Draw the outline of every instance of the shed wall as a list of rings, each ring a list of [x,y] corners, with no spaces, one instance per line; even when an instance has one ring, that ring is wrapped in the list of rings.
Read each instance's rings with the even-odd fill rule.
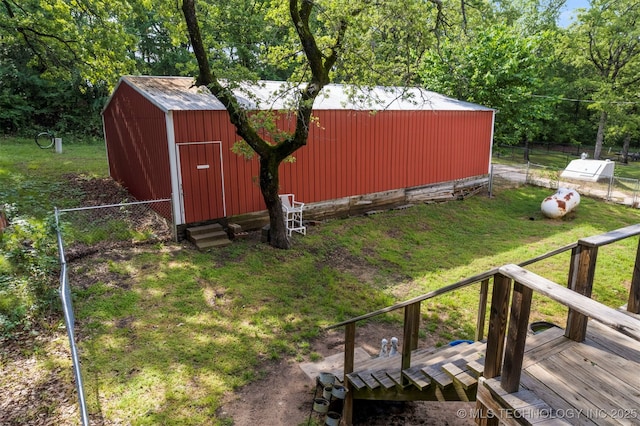
[[[121,183],[139,200],[165,199],[171,197],[171,183],[165,113],[156,107],[127,84],[120,84],[103,113],[103,119],[110,174],[113,179]]]
[[[281,164],[280,173],[281,193],[295,193],[297,199],[309,203],[396,189],[413,187],[488,174],[493,111],[381,111],[374,114],[364,111],[320,110],[313,113],[319,120],[311,127],[308,145],[294,152],[295,162]],[[256,158],[248,160],[232,152],[231,148],[236,141],[240,140],[225,111],[174,111],[175,143],[189,142],[222,141],[222,149],[227,215],[232,216],[266,209],[257,182],[259,166]],[[292,127],[292,118],[284,116],[279,119],[279,128]]]

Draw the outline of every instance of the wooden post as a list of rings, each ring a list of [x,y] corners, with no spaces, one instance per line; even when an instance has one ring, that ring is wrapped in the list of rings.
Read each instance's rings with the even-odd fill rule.
[[[478,313],[476,329],[475,337],[475,341],[481,341],[484,336],[484,328],[486,316],[486,312],[488,296],[488,292],[489,278],[481,282],[478,307]]]
[[[504,390],[509,393],[517,392],[519,389],[522,366],[528,327],[533,290],[516,282],[514,287],[508,331],[503,368],[501,379],[501,385]]]
[[[501,367],[508,313],[509,297],[511,285],[511,279],[501,274],[495,274],[494,280],[489,320],[489,327],[487,339],[485,363],[483,376],[488,379],[501,375]]]
[[[636,314],[640,314],[640,241],[637,250],[631,285],[629,295],[627,306],[627,311]]]
[[[420,320],[420,314],[421,302],[416,302],[405,307],[404,314],[404,324],[402,350],[402,363],[401,370],[408,369],[411,365],[411,352],[417,348],[418,344],[418,339]],[[408,380],[403,376],[403,384],[408,384]]]
[[[598,250],[598,246],[590,246],[580,242],[576,248],[572,251],[572,256],[570,268],[569,284],[568,287],[572,290],[587,297],[591,297]],[[588,317],[572,309],[569,309],[565,334],[566,337],[575,341],[580,342],[585,340]]]
[[[355,333],[356,326],[355,322],[345,325],[345,341],[344,364],[343,370],[344,376],[344,385],[347,390],[343,408],[342,418],[345,425],[352,425],[353,419],[353,406],[354,402],[353,397],[352,387],[347,377],[348,374],[354,371]]]
[[[500,274],[496,274],[493,278],[493,286],[490,310],[489,315],[489,326],[487,340],[485,362],[483,376],[486,378],[492,378],[501,375],[502,356],[504,348],[505,333],[507,321],[509,299],[511,284],[511,279]],[[479,399],[476,404],[476,408],[480,414],[480,418],[476,419],[476,424],[483,426],[498,426],[500,422],[499,416],[493,414]],[[480,380],[478,386],[484,386]]]

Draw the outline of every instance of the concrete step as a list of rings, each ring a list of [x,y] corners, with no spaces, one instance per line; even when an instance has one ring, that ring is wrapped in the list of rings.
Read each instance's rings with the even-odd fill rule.
[[[222,247],[231,244],[231,240],[229,239],[228,235],[220,224],[216,223],[214,224],[206,225],[188,228],[186,232],[188,240],[192,242],[199,250],[203,250],[218,247]]]
[[[231,240],[228,239],[224,240],[221,239],[217,240],[212,240],[200,242],[197,243],[196,246],[198,249],[203,250],[211,248],[219,247],[223,247],[232,244]]]
[[[188,236],[189,240],[193,242],[212,240],[223,239],[228,239],[227,233],[223,231],[215,231],[213,232],[190,235]]]
[[[214,223],[212,224],[204,225],[193,227],[187,228],[187,236],[192,236],[209,233],[213,232],[220,231],[224,232],[224,228],[218,223]]]

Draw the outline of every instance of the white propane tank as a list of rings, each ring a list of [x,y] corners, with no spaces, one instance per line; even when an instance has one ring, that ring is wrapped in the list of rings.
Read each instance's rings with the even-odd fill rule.
[[[558,188],[557,192],[554,194],[545,198],[541,205],[541,210],[544,215],[549,218],[560,218],[576,208],[580,202],[580,196],[576,190],[565,188]]]

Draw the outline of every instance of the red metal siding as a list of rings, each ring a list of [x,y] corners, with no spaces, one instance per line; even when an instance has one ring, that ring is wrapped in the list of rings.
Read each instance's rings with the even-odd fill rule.
[[[171,194],[171,184],[165,118],[165,114],[125,83],[119,85],[103,114],[104,129],[111,177],[124,185],[133,196],[140,200],[148,200],[169,198]]]
[[[375,113],[350,111],[316,111],[320,125],[311,128],[308,145],[295,152],[296,162],[281,165],[281,182],[282,192],[293,192],[301,201],[312,202],[441,182],[479,175],[487,174],[491,139],[492,111],[469,111],[459,112],[437,111],[384,111]],[[301,178],[300,170],[308,171]]]
[[[492,126],[492,111],[380,111],[320,110],[313,113],[318,120],[310,128],[309,143],[294,153],[294,163],[283,163],[280,170],[281,193],[293,192],[300,201],[315,202],[350,196],[423,185],[486,174],[488,169]],[[137,198],[146,199],[168,197],[171,191],[169,169],[165,115],[126,84],[121,84],[104,113],[105,129],[112,176],[125,184]],[[194,142],[221,142],[226,215],[231,216],[265,209],[258,183],[259,164],[257,158],[247,159],[231,152],[232,145],[240,139],[230,122],[226,111],[173,111],[175,144]],[[207,215],[205,205],[212,202],[206,199],[211,194],[204,194],[202,201],[189,200],[191,212],[187,217],[205,220]],[[278,118],[278,126],[291,130],[293,117],[284,115]]]
[[[241,157],[231,151],[233,144],[241,138],[235,133],[235,127],[230,123],[227,111],[175,111],[174,116],[174,126],[176,143],[222,141],[222,157],[225,188],[224,187],[227,215],[230,216],[249,212],[265,210],[258,184],[259,165],[256,157],[250,160]]]
[[[294,163],[283,163],[280,170],[281,193],[293,192],[300,201],[314,202],[356,195],[416,186],[487,174],[491,139],[492,111],[449,112],[445,111],[385,111],[374,113],[358,111],[323,111],[314,112],[319,121],[311,127],[308,145],[294,153]],[[239,138],[224,111],[200,113],[184,112],[175,114],[176,142],[222,140],[227,212],[229,216],[265,209],[257,182],[259,169],[257,159],[248,160],[231,152],[231,147]],[[283,117],[278,121],[281,127],[291,128],[291,120]]]

